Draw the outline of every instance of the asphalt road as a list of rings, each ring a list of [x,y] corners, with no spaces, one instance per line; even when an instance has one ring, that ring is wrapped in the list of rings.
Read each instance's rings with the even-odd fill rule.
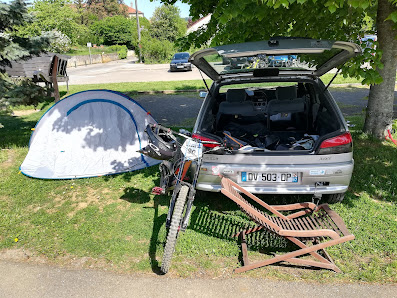
[[[289,297],[293,298],[298,297],[302,298],[309,297],[323,298],[334,297],[347,297],[351,298],[374,297],[380,298],[396,297],[397,286],[393,285],[359,284],[322,284],[306,282],[289,282],[266,279],[249,279],[237,275],[230,278],[213,279],[197,278],[185,279],[166,276],[145,276],[123,275],[104,271],[81,269],[69,269],[43,265],[38,265],[0,261],[0,298],[17,297],[41,298],[46,297],[115,297],[119,298],[128,297],[170,297],[174,298],[181,297],[225,298],[236,297],[276,297],[280,298]]]
[[[68,74],[70,78],[69,84],[73,85],[89,84],[104,83],[135,82],[162,81],[198,80],[202,78],[197,68],[193,67],[192,71],[184,72],[169,72],[169,64],[163,64],[149,65],[136,63],[132,60],[119,60],[103,64],[96,64],[85,66],[71,67],[67,69]],[[204,78],[208,78],[204,73]]]

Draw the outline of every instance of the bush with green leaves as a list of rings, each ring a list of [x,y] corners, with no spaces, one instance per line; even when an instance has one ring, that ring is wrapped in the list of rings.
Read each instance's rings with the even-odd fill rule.
[[[128,50],[126,46],[124,45],[112,45],[114,46],[109,46],[108,49],[109,51],[116,52],[118,53],[119,59],[123,59],[127,58],[127,54]]]
[[[167,40],[159,40],[154,38],[146,37],[141,40],[142,46],[141,51],[142,56],[145,63],[153,64],[156,63],[169,63],[172,57],[176,50],[175,49],[174,43]],[[138,52],[137,48],[135,51]]]
[[[31,80],[27,78],[22,78],[14,79],[10,78],[7,74],[0,74],[0,111],[10,111],[13,106],[20,105],[32,105],[37,106],[40,102],[44,101],[49,98],[46,95],[48,90],[47,89],[36,84]]]
[[[77,23],[79,16],[77,12],[72,8],[69,1],[65,0],[36,0],[33,5],[29,7],[29,11],[33,17],[33,22],[19,26],[19,36],[30,37],[39,35],[42,31],[46,32],[56,30],[68,36],[73,44],[77,44],[80,37],[85,31],[85,26]]]
[[[126,18],[122,16],[117,15],[115,16],[107,17],[101,20],[95,22],[89,27],[93,35],[100,36],[103,38],[103,44],[108,45],[125,45],[129,48],[133,48],[136,43],[137,28],[133,26],[134,24],[131,20]]]
[[[50,52],[61,53],[65,53],[71,49],[71,47],[72,43],[70,38],[66,35],[56,30],[51,30],[53,31],[46,32],[42,32],[42,36],[44,36],[48,37],[50,41],[50,45],[45,49]]]

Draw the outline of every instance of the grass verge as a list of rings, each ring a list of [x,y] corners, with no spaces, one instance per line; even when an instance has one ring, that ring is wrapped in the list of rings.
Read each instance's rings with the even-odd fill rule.
[[[167,90],[176,91],[205,89],[205,86],[202,80],[188,80],[184,81],[173,81],[151,82],[126,82],[120,83],[98,84],[76,85],[69,86],[70,94],[86,90],[99,89],[108,89],[117,91],[131,95],[137,94],[138,92],[155,91],[162,91]],[[341,84],[351,84],[360,83],[360,81],[356,79],[352,78],[344,78],[339,74],[334,81],[332,85]],[[332,78],[334,74],[324,74],[321,78],[326,85]],[[66,94],[66,86],[60,86],[61,97]],[[211,80],[206,80],[209,87],[212,82]],[[271,85],[273,84],[267,83],[263,85]],[[239,85],[240,87],[243,85]]]
[[[146,273],[157,272],[161,259],[166,233],[164,225],[169,203],[168,196],[154,196],[150,194],[151,188],[158,184],[159,178],[156,167],[119,175],[86,179],[49,181],[28,178],[19,173],[19,168],[28,150],[27,146],[31,129],[44,111],[25,116],[19,117],[0,116],[0,122],[5,126],[0,133],[0,255],[19,254],[23,250],[22,259],[44,258],[46,262],[59,264],[101,268],[122,272]],[[269,266],[243,274],[252,277],[266,277],[284,280],[306,280],[322,282],[364,282],[397,283],[397,208],[396,204],[397,174],[394,167],[397,163],[397,150],[394,145],[369,138],[360,132],[363,122],[361,115],[349,118],[356,125],[352,131],[355,148],[354,154],[356,163],[352,183],[344,201],[332,206],[345,220],[348,227],[356,237],[354,241],[329,248],[329,252],[344,273],[338,274],[325,270],[313,270],[287,266]],[[246,218],[232,202],[218,194],[210,194],[204,198],[196,199],[188,230],[179,237],[171,269],[170,275],[186,277],[199,276],[229,276],[238,265],[239,246],[233,235],[248,223]],[[250,255],[253,260],[260,258],[260,253],[283,252],[293,249],[284,240],[266,233],[249,239]],[[309,198],[283,196],[265,196],[267,202],[287,203]]]

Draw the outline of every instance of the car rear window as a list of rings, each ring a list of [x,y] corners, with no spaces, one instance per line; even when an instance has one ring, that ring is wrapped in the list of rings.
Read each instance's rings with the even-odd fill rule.
[[[203,57],[212,67],[218,74],[227,74],[236,73],[251,72],[255,69],[268,68],[276,68],[284,70],[313,70],[317,69],[330,59],[332,57],[342,52],[342,49],[331,49],[321,53],[309,54],[305,53],[289,55],[264,55],[248,56],[234,57],[230,58],[215,54],[209,55]]]
[[[187,53],[178,53],[174,55],[173,59],[176,60],[180,60],[187,59],[189,58],[189,54]]]

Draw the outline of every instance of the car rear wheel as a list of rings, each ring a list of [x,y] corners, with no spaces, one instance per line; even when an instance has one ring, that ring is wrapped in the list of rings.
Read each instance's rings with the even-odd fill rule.
[[[338,193],[336,194],[327,194],[322,196],[322,201],[326,202],[331,204],[341,202],[344,198],[345,193]]]

